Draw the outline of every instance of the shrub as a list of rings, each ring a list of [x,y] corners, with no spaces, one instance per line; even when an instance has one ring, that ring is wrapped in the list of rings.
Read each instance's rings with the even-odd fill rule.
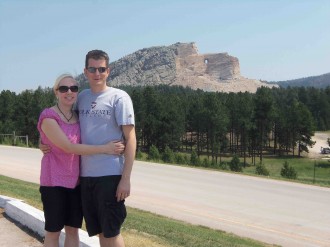
[[[10,137],[4,137],[3,140],[2,138],[0,143],[6,145],[13,145],[13,139]]]
[[[187,157],[179,153],[175,153],[174,155],[175,161],[177,164],[187,164]]]
[[[152,145],[149,150],[148,156],[148,160],[154,160],[156,161],[160,159],[160,154],[156,146]]]
[[[141,150],[138,150],[136,154],[136,159],[142,159],[143,157],[143,152],[142,154]]]
[[[235,155],[230,162],[229,166],[231,171],[240,172],[242,171],[242,164],[241,166],[240,161],[237,155]]]
[[[259,175],[267,176],[271,175],[270,174],[268,170],[265,166],[264,164],[259,164],[256,166],[256,170],[255,173]]]
[[[162,156],[162,160],[167,163],[174,163],[175,157],[174,152],[167,146],[166,145],[164,152]]]
[[[209,167],[210,166],[209,161],[206,157],[205,159],[204,157],[202,165],[204,167]]]
[[[200,164],[200,160],[196,152],[194,151],[192,151],[190,161],[191,165],[199,166]]]
[[[189,164],[189,159],[188,155],[184,155],[184,164]]]
[[[220,169],[225,170],[229,170],[229,168],[227,162],[221,162],[219,165]]]
[[[289,166],[289,165],[287,161],[285,161],[281,170],[281,176],[289,179],[296,179],[297,177],[297,173],[293,167]]]
[[[214,168],[219,168],[219,165],[217,163],[215,159],[214,158],[211,162],[210,166]]]

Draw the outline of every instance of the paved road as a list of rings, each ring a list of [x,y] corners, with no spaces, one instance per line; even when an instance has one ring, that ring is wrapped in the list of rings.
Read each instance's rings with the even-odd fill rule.
[[[242,236],[253,238],[261,241],[290,247],[303,246],[309,247],[316,246],[330,246],[330,188],[325,188],[300,184],[219,172],[142,162],[136,161],[133,171],[132,186],[132,196],[126,201],[129,206],[153,212],[173,218],[230,232]],[[37,183],[39,179],[39,170],[41,155],[40,150],[0,146],[0,174]]]

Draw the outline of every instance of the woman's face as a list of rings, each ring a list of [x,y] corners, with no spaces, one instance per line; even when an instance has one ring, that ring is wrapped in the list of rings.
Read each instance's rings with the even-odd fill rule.
[[[58,99],[59,103],[60,103],[63,105],[70,105],[72,106],[76,101],[78,93],[78,85],[76,81],[73,78],[67,77],[61,80],[56,91],[56,96]]]

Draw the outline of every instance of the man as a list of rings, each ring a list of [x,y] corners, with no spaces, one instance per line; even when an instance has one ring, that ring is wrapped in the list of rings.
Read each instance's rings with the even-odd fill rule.
[[[120,233],[120,228],[126,217],[125,199],[130,195],[130,179],[136,148],[135,123],[133,105],[131,99],[127,93],[121,90],[107,86],[106,81],[110,73],[109,62],[109,57],[104,51],[98,50],[93,50],[87,53],[85,63],[84,73],[89,82],[90,88],[83,91],[78,95],[77,107],[81,130],[81,138],[83,144],[92,144],[96,145],[106,143],[112,140],[124,140],[126,147],[123,155],[105,155],[101,154],[97,155],[81,156],[81,186],[83,211],[89,236],[91,236],[99,234],[100,244],[103,247],[107,246],[118,247],[126,246]]]

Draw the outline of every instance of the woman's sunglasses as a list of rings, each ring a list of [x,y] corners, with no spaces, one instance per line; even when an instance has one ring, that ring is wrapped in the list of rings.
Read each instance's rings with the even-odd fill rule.
[[[71,87],[65,86],[60,86],[59,85],[58,90],[60,93],[64,93],[68,92],[69,88],[71,91],[72,92],[78,92],[79,87],[77,86],[69,86]]]

